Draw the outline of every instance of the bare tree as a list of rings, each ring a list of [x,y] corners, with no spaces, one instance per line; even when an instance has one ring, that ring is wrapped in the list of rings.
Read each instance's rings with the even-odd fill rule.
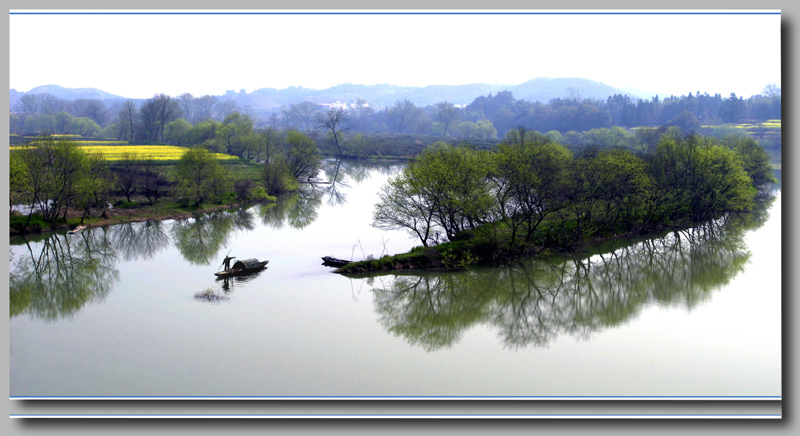
[[[310,125],[315,119],[320,110],[319,105],[310,101],[304,101],[297,104],[293,104],[292,107],[304,123],[306,132],[310,131]]]
[[[206,120],[213,119],[213,109],[217,102],[217,97],[209,95],[205,95],[195,100],[194,105],[193,119],[189,120],[194,124]]]
[[[26,94],[19,98],[16,104],[16,110],[27,116],[38,115],[38,110],[39,100],[36,94]]]
[[[185,93],[178,96],[178,101],[183,113],[183,118],[191,122],[194,114],[194,103],[196,99],[193,97],[191,93]]]
[[[235,101],[231,99],[224,99],[226,100],[218,101],[214,106],[214,110],[217,120],[220,121],[224,120],[227,116],[236,111],[237,111],[237,105]]]
[[[434,118],[441,123],[444,131],[444,135],[446,136],[450,126],[456,122],[460,116],[459,109],[455,107],[455,105],[446,101],[438,103],[434,106],[435,111]]]
[[[341,157],[342,153],[339,141],[343,127],[343,124],[348,120],[349,116],[346,110],[341,108],[330,108],[330,109],[318,115],[317,120],[317,128],[325,128],[330,130],[333,136],[338,155]]]

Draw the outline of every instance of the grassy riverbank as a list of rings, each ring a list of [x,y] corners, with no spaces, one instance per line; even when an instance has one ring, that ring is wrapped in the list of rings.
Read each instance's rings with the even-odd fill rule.
[[[568,255],[585,252],[591,247],[620,240],[659,234],[670,229],[687,227],[683,225],[662,225],[644,232],[634,230],[624,231],[620,228],[617,232],[607,231],[598,233],[579,239],[569,240],[559,239],[563,234],[563,226],[549,228],[546,224],[536,239],[528,243],[511,240],[507,232],[495,223],[461,233],[458,240],[427,247],[418,246],[406,253],[350,263],[333,271],[345,275],[355,275],[380,271],[411,269],[439,269],[458,270],[477,265],[491,265],[507,263],[520,258],[543,258],[558,255]],[[548,242],[559,241],[548,245]]]
[[[171,198],[162,199],[158,204],[154,205],[149,204],[144,197],[134,196],[129,203],[124,197],[119,197],[113,200],[118,206],[99,211],[94,211],[92,215],[83,216],[83,211],[71,209],[67,211],[66,218],[58,218],[55,223],[46,223],[39,214],[33,214],[29,223],[27,214],[12,213],[10,217],[10,235],[37,233],[75,228],[80,225],[88,227],[97,227],[134,222],[153,221],[172,219],[184,219],[205,213],[223,209],[229,209],[256,203],[235,202],[220,204],[202,204],[198,206],[182,206]],[[266,201],[275,201],[276,197],[269,197]]]

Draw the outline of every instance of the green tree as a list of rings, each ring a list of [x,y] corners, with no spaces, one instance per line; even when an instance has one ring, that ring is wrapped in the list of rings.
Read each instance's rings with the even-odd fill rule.
[[[756,190],[752,187],[750,178],[744,170],[741,160],[733,150],[717,143],[713,139],[692,135],[684,139],[664,137],[657,146],[651,170],[655,184],[655,196],[663,206],[662,212],[672,219],[688,218],[692,220],[700,220],[714,217],[723,212],[745,210],[750,208]]]
[[[769,155],[759,143],[751,137],[740,135],[727,135],[722,139],[722,143],[732,149],[739,157],[742,161],[743,167],[745,171],[750,177],[754,186],[761,187],[770,183],[777,183],[770,165],[770,159]]]
[[[74,201],[82,178],[86,176],[86,167],[87,157],[74,141],[57,141],[50,137],[40,137],[26,149],[19,152],[24,165],[27,169],[25,182],[28,192],[28,199],[41,210],[46,222],[53,223],[61,213],[65,215],[68,208]],[[33,212],[32,208],[28,220],[28,224]]]
[[[460,110],[452,103],[445,101],[434,104],[434,119],[441,124],[446,137],[451,126],[459,120],[460,116]]]
[[[99,207],[105,208],[108,202],[114,184],[112,175],[106,162],[101,154],[91,154],[87,158],[85,163],[86,167],[85,175],[78,181],[77,193],[75,203],[76,209],[82,210],[83,214],[81,218],[81,224],[86,216],[90,214],[92,208]]]
[[[176,120],[166,124],[165,139],[167,143],[181,146],[185,144],[186,140],[186,134],[192,126],[189,122],[182,118]]]
[[[19,151],[12,151],[9,155],[9,169],[10,207],[12,211],[15,200],[24,198],[27,188],[28,169],[22,155]]]
[[[521,227],[525,235],[525,241],[532,241],[538,227],[548,215],[563,208],[565,203],[567,170],[572,159],[571,153],[563,146],[538,133],[518,128],[508,132],[506,140],[498,148],[493,175],[495,197],[502,219],[511,231],[511,240],[513,244]]]
[[[489,221],[493,202],[487,179],[490,169],[490,160],[485,152],[480,152],[468,145],[452,146],[442,142],[438,142],[424,151],[406,167],[407,176],[414,181],[415,189],[434,210],[431,220],[442,230],[449,241],[455,240],[458,233]]]
[[[291,130],[286,135],[286,142],[288,146],[288,151],[286,157],[286,164],[291,175],[295,178],[310,178],[315,176],[319,170],[321,163],[321,159],[318,149],[313,141],[305,135],[297,131]]]
[[[407,173],[403,172],[399,175],[390,179],[387,185],[383,186],[379,195],[379,201],[375,208],[372,225],[383,230],[407,230],[414,236],[418,237],[424,247],[428,247],[433,237],[433,217],[435,210],[434,205],[415,182]]]
[[[282,153],[272,157],[269,162],[265,163],[263,167],[262,176],[264,187],[269,194],[275,195],[287,192],[293,189],[297,181],[293,181],[286,161]]]
[[[479,139],[488,140],[497,139],[497,130],[494,126],[492,122],[487,119],[481,119],[475,122],[475,128],[473,133],[475,137]]]
[[[67,133],[80,135],[86,138],[90,138],[98,136],[100,134],[101,130],[100,126],[94,121],[87,117],[81,117],[79,118],[73,118],[67,125]]]
[[[191,200],[197,206],[213,196],[218,196],[224,189],[226,181],[225,170],[216,159],[212,153],[202,148],[191,148],[183,155],[176,166],[175,177],[178,183],[177,193],[187,202]]]

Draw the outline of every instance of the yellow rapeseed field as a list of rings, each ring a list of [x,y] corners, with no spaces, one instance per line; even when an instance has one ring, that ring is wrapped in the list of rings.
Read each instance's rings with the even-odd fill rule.
[[[130,157],[137,160],[148,161],[178,161],[188,149],[184,147],[166,145],[85,145],[85,142],[79,142],[79,148],[89,154],[98,154],[102,155],[104,160],[109,161],[117,161],[126,159]],[[213,153],[216,159],[221,160],[238,160],[238,157],[220,153]],[[11,150],[18,150],[27,148],[33,145],[11,146]],[[100,141],[93,141],[96,144]]]
[[[148,145],[126,146],[110,145],[112,146],[101,146],[95,145],[89,146],[81,145],[79,148],[90,154],[102,154],[104,160],[111,161],[116,161],[125,159],[130,156],[138,160],[161,161],[174,161],[179,160],[188,149],[184,147],[164,145]],[[213,153],[218,160],[236,160],[238,157],[220,153]]]

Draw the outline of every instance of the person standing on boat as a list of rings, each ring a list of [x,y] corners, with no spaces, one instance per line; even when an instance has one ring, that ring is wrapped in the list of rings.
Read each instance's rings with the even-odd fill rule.
[[[229,271],[230,269],[230,261],[236,257],[231,257],[226,255],[226,256],[223,262],[224,267],[224,271]]]

